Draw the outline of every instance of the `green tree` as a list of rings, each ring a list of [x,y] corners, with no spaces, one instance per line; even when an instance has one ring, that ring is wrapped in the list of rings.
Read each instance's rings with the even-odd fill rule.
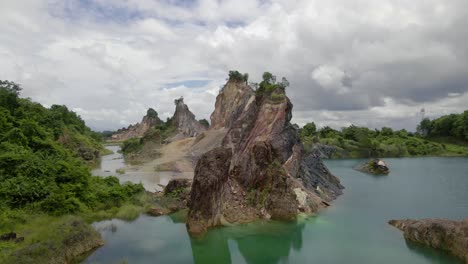
[[[274,75],[269,72],[264,72],[262,76],[263,82],[266,84],[274,84],[274,79],[275,79]]]
[[[147,114],[146,115],[151,118],[156,118],[158,117],[158,113],[152,108],[150,108],[147,110]]]
[[[422,135],[425,136],[430,135],[433,129],[433,125],[430,119],[426,118],[424,119],[423,119],[417,127],[417,132]]]
[[[317,130],[316,126],[314,122],[310,122],[305,125],[304,126],[301,131],[301,135],[304,137],[316,136]]]

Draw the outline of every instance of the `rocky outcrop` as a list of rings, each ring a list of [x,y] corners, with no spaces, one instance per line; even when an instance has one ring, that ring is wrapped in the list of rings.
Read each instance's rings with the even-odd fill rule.
[[[195,175],[197,175],[194,179],[190,196],[189,205],[190,211],[189,218],[187,222],[187,228],[191,234],[200,234],[206,232],[208,227],[221,224],[221,220],[223,211],[223,206],[225,202],[225,194],[229,177],[229,170],[232,154],[229,149],[217,148],[203,155],[199,160],[195,169]]]
[[[215,129],[226,128],[230,128],[233,124],[240,116],[248,105],[253,102],[254,98],[254,91],[244,82],[231,82],[233,81],[227,83],[219,93],[216,99],[215,109],[211,116],[211,128]]]
[[[340,194],[342,187],[338,179],[329,172],[317,155],[306,155],[298,134],[298,130],[290,122],[292,115],[292,105],[281,86],[274,86],[266,92],[256,92],[243,82],[229,81],[217,97],[216,108],[211,117],[212,129],[223,128],[227,130],[220,148],[204,154],[197,163],[191,197],[189,203],[189,214],[187,226],[190,233],[197,234],[204,232],[208,227],[221,224],[221,220],[229,222],[245,222],[259,218],[292,219],[300,212],[312,213],[325,206]]]
[[[190,137],[194,137],[198,135],[202,132],[206,130],[205,126],[195,119],[195,115],[190,111],[188,107],[184,102],[182,97],[175,100],[176,109],[174,114],[172,118],[172,124],[175,128],[177,134],[170,140],[173,141],[184,138]]]
[[[310,152],[314,153],[323,159],[329,159],[338,157],[339,158],[344,158],[348,155],[347,154],[344,150],[336,146],[331,145],[327,145],[318,143],[314,143]]]
[[[162,123],[158,116],[158,114],[153,108],[149,108],[146,115],[143,118],[141,122],[134,125],[130,125],[128,128],[120,129],[116,133],[112,135],[111,139],[114,140],[120,140],[118,141],[126,140],[130,138],[139,137],[143,137],[145,133],[151,129],[151,128],[156,126]]]
[[[192,182],[192,179],[178,178],[170,180],[168,184],[164,187],[164,191],[161,193],[154,193],[153,205],[147,209],[146,213],[151,216],[158,216],[170,214],[187,208],[187,203],[189,199]]]
[[[405,239],[429,246],[433,248],[444,250],[462,259],[468,264],[468,218],[462,221],[456,221],[440,219],[404,220],[393,220],[389,221],[389,224],[403,231]]]
[[[354,167],[354,169],[365,173],[376,175],[385,175],[389,174],[390,171],[388,166],[383,160],[377,159],[371,159],[371,160],[361,163]]]

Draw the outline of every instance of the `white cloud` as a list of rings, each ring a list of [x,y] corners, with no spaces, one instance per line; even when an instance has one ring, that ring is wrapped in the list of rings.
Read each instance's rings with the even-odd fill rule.
[[[126,1],[100,0],[87,1],[88,6],[83,6],[83,2],[72,0],[20,0],[0,2],[0,79],[8,79],[21,83],[24,88],[23,94],[46,105],[65,104],[74,109],[93,127],[99,129],[114,129],[140,120],[148,107],[153,107],[165,118],[174,111],[173,99],[183,95],[198,118],[208,118],[214,106],[215,97],[229,70],[234,69],[250,73],[252,81],[259,81],[263,70],[287,77],[291,84],[287,92],[294,105],[294,119],[298,124],[313,120],[322,125],[340,126],[352,123],[367,124],[373,126],[389,124],[414,128],[419,108],[426,107],[430,116],[462,111],[467,108],[460,100],[465,99],[468,91],[468,31],[468,2],[463,0],[366,1],[362,0],[273,0],[269,1],[201,0],[192,2],[136,0]],[[202,87],[188,87],[181,84],[187,80],[212,80]],[[174,82],[181,85],[169,89]]]
[[[346,76],[345,72],[338,68],[333,66],[322,65],[317,68],[312,72],[311,76],[315,81],[319,83],[320,86],[327,90],[330,90],[338,93],[339,94],[344,94],[349,91],[349,87],[347,87],[342,83]]]

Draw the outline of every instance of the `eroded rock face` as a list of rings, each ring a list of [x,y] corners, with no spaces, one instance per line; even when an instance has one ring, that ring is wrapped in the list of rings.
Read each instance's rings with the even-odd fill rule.
[[[253,99],[254,92],[248,85],[243,82],[235,82],[231,81],[226,84],[223,88],[218,95],[216,99],[215,109],[211,116],[211,127],[214,129],[227,128],[231,127],[234,123],[244,111],[244,109],[248,104],[250,99]]]
[[[195,119],[195,115],[189,110],[188,106],[184,103],[183,98],[175,100],[176,109],[172,119],[173,124],[177,131],[177,135],[171,140],[176,140],[188,137],[194,137],[198,135],[202,132],[206,130],[205,126]]]
[[[338,179],[327,170],[319,156],[306,156],[296,128],[290,122],[292,115],[292,105],[282,88],[277,88],[269,94],[256,94],[246,83],[229,81],[217,97],[216,108],[211,117],[213,129],[223,128],[227,130],[220,148],[214,153],[207,152],[198,162],[192,189],[192,195],[189,204],[189,219],[187,224],[191,233],[204,232],[207,227],[219,225],[221,219],[231,222],[244,222],[258,218],[292,219],[300,212],[311,213],[325,206],[341,192],[342,187]],[[214,183],[223,185],[223,187],[210,187]],[[217,161],[211,164],[206,163],[206,160]],[[205,217],[190,217],[201,214]],[[232,153],[221,155],[215,153]]]
[[[195,170],[195,177],[192,186],[192,190],[190,195],[189,206],[190,210],[188,215],[187,228],[190,233],[196,235],[206,232],[207,228],[211,226],[215,226],[221,224],[222,213],[225,200],[225,194],[227,187],[230,163],[232,155],[230,149],[216,148],[204,154],[198,161]]]
[[[149,129],[162,123],[162,122],[159,118],[157,113],[154,109],[150,108],[151,109],[148,109],[147,113],[143,118],[141,122],[134,125],[130,125],[128,128],[119,130],[113,135],[112,136],[112,140],[126,140],[130,138],[137,137],[142,137]]]
[[[465,263],[468,263],[468,217],[464,221],[455,221],[442,219],[400,220],[393,220],[389,221],[389,224],[403,231],[405,239],[426,245],[437,249],[441,249],[449,252],[465,261]]]

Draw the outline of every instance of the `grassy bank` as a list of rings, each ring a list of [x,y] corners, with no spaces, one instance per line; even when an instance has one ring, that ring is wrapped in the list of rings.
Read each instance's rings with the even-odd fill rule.
[[[103,244],[101,238],[91,226],[92,222],[115,218],[130,221],[136,219],[141,213],[146,211],[152,202],[152,195],[144,192],[140,192],[132,196],[119,206],[114,206],[97,210],[87,210],[73,214],[57,215],[53,215],[37,211],[31,208],[13,209],[4,208],[0,214],[0,234],[11,232],[15,232],[17,236],[25,239],[19,242],[12,241],[0,241],[0,263],[53,263],[55,262],[60,263],[64,258],[68,260],[76,257],[76,256]],[[83,252],[78,250],[87,250]]]

